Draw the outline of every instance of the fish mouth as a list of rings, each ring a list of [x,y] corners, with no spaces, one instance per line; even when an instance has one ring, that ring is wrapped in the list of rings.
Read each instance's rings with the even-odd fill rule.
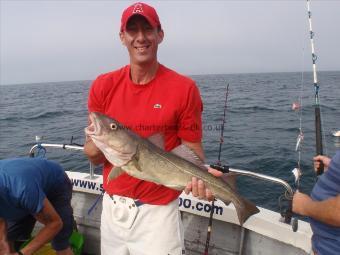
[[[96,117],[97,114],[94,112],[90,112],[89,115],[89,119],[90,125],[84,129],[86,130],[85,131],[86,135],[98,135],[100,131],[100,126],[97,118]]]

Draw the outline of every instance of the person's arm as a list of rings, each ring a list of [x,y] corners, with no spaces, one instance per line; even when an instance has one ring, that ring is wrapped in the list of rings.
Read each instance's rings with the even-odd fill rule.
[[[103,153],[98,149],[94,143],[91,138],[87,137],[84,146],[84,153],[88,158],[94,165],[98,165],[104,163],[105,161],[105,157]]]
[[[189,148],[193,151],[194,151],[197,156],[204,162],[205,160],[205,156],[202,144],[201,142],[197,142],[195,143],[186,141],[182,139],[181,142],[184,145]]]
[[[194,197],[199,197],[197,198],[202,199],[209,200],[210,201],[214,199],[213,195],[211,191],[205,187],[205,185],[203,181],[198,179],[195,177],[193,177],[191,182],[188,183],[184,191],[187,195],[191,192]],[[195,143],[190,142],[183,140],[182,139],[182,144],[186,145],[188,147],[195,152],[200,159],[204,162],[205,157],[203,149],[202,144],[201,142]],[[208,172],[218,177],[223,175],[223,173],[219,171],[209,167]]]
[[[63,227],[63,223],[60,217],[46,197],[43,202],[43,207],[41,211],[34,216],[37,221],[41,222],[44,226],[30,243],[20,251],[25,255],[30,255],[32,254],[55,237]]]
[[[2,218],[0,218],[0,254],[10,254],[10,248],[9,244],[7,240],[7,230],[6,221]]]
[[[301,193],[297,191],[294,195],[292,205],[292,210],[296,213],[301,215],[310,217],[314,219],[330,225],[340,227],[340,195],[328,199],[323,201],[313,201],[308,195]]]

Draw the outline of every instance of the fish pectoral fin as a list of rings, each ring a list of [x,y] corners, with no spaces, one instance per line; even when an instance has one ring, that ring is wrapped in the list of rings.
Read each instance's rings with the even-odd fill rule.
[[[155,145],[161,149],[163,149],[163,151],[165,147],[164,144],[164,138],[162,134],[161,133],[157,133],[153,135],[152,135],[146,139],[150,140],[148,141]]]
[[[122,168],[120,167],[113,167],[110,172],[108,176],[108,180],[107,182],[111,181],[111,180],[116,178],[122,174],[124,172]]]
[[[198,156],[195,152],[185,145],[183,144],[181,144],[173,149],[171,152],[172,153],[182,158],[187,160],[192,163],[204,170],[208,170],[207,169],[204,163]]]
[[[135,169],[140,172],[142,172],[142,168],[141,170],[140,166],[138,162],[138,159],[134,157],[130,162],[131,165],[129,166],[131,166]]]

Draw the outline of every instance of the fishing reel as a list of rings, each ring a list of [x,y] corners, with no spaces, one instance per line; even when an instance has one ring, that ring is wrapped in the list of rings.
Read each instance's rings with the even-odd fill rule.
[[[211,164],[210,167],[217,170],[222,172],[223,173],[229,173],[229,166],[227,165],[215,164]]]
[[[280,211],[282,218],[282,222],[287,223],[285,224],[290,224],[292,227],[293,232],[296,232],[298,229],[298,221],[297,217],[292,217],[295,215],[294,214],[292,210],[292,202],[294,194],[295,193],[293,189],[291,189],[289,193],[287,189],[284,194],[279,197],[279,203]],[[294,177],[295,181],[295,191],[298,190],[300,186],[300,178],[302,175],[302,173],[300,169],[300,165],[292,170],[292,173]],[[284,210],[283,208],[283,204],[286,203],[286,206]],[[303,135],[304,134],[300,133],[299,138],[301,135],[303,140]],[[300,140],[298,137],[298,143],[300,144]],[[297,150],[299,146],[299,145],[297,145]]]
[[[286,191],[284,194],[279,197],[279,201],[278,201],[280,213],[282,218],[281,219],[280,221],[287,224],[291,225],[292,227],[293,232],[296,232],[298,229],[298,220],[296,217],[292,217],[294,216],[294,213],[292,211],[292,202],[293,196]]]

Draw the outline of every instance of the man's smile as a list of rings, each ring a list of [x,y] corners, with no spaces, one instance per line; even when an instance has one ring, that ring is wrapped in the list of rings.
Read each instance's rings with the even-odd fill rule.
[[[151,45],[146,45],[148,46],[135,46],[134,48],[139,52],[143,52],[147,50],[150,46]]]

